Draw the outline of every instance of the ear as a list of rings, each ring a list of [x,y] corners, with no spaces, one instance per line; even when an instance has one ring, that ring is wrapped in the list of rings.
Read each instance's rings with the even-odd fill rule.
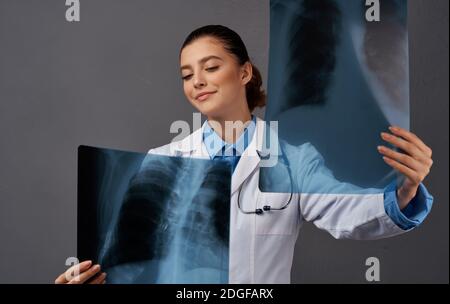
[[[243,85],[246,85],[252,79],[253,73],[252,65],[251,63],[247,61],[241,68],[241,80]]]

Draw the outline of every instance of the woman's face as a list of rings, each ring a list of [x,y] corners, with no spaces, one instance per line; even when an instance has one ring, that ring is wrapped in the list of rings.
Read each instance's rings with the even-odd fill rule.
[[[188,45],[182,51],[180,57],[180,63],[183,82],[184,92],[187,98],[196,109],[209,118],[222,119],[228,117],[236,117],[236,111],[248,111],[248,107],[245,92],[245,86],[251,78],[251,64],[247,63],[241,67],[238,63],[236,58],[225,50],[219,41],[210,37],[205,37],[199,39]],[[206,93],[210,94],[202,95]]]

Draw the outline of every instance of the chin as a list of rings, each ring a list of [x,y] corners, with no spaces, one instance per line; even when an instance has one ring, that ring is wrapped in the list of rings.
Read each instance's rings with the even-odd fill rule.
[[[202,108],[201,106],[201,108],[197,108],[197,110],[207,117],[220,117],[220,112],[215,109]]]
[[[221,116],[220,114],[224,112],[224,111],[223,107],[220,106],[213,102],[203,102],[205,103],[198,104],[198,103],[194,105],[196,109],[204,115],[208,117],[216,117]]]

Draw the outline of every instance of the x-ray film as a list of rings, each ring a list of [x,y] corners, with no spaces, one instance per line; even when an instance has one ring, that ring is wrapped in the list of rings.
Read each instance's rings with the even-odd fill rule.
[[[228,283],[231,167],[227,162],[136,153],[83,146],[79,146],[78,155],[78,256],[80,260],[90,259],[102,265],[102,270],[108,273],[107,283]]]
[[[276,121],[280,149],[276,166],[262,167],[260,177],[260,189],[267,192],[330,193],[359,193],[362,188],[382,189],[397,178],[395,171],[383,161],[382,156],[377,150],[377,145],[393,146],[382,140],[380,132],[388,132],[389,125],[396,125],[409,130],[409,84],[407,6],[407,0],[271,0],[270,5],[270,53],[268,91],[268,103],[265,115],[266,122]],[[271,147],[266,135],[264,147]]]

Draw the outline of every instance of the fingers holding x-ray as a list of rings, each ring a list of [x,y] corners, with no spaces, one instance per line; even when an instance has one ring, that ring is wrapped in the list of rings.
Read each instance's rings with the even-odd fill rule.
[[[417,135],[399,127],[391,127],[390,130],[395,134],[390,134],[383,132],[381,133],[381,137],[387,142],[402,150],[402,152],[398,152],[384,146],[379,146],[378,149],[380,153],[384,155],[383,160],[389,165],[407,177],[412,183],[417,185],[421,183],[430,172],[431,167],[433,163],[432,157],[432,151]]]

